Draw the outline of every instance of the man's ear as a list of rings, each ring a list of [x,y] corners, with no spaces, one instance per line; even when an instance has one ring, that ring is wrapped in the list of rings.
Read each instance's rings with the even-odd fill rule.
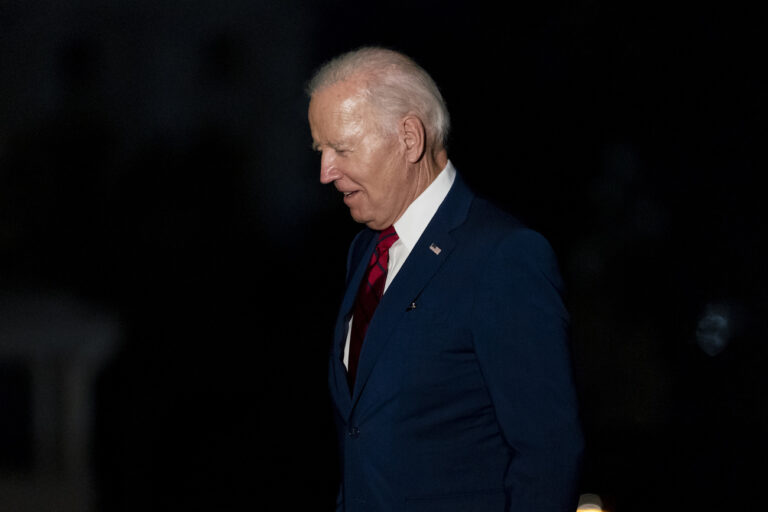
[[[425,153],[426,149],[426,131],[424,125],[420,119],[413,115],[408,115],[401,121],[401,133],[402,139],[405,145],[406,153],[406,157],[410,163],[415,163],[421,160]]]

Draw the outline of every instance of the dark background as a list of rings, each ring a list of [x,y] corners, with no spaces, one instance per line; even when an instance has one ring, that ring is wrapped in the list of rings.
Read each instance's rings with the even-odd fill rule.
[[[334,447],[325,372],[331,330],[343,287],[346,248],[357,229],[335,190],[318,184],[319,162],[311,150],[303,85],[317,66],[334,55],[363,44],[383,44],[411,55],[433,75],[448,103],[454,125],[448,155],[469,183],[548,237],[560,258],[573,320],[573,354],[588,448],[581,491],[600,494],[611,511],[645,510],[651,506],[705,510],[764,504],[762,468],[766,454],[766,233],[759,176],[764,172],[764,56],[760,51],[764,19],[742,7],[606,1],[539,2],[500,7],[484,2],[117,1],[0,0],[0,290],[7,296],[65,293],[121,319],[120,348],[93,380],[94,433],[92,454],[98,510],[271,510],[276,501],[296,510],[332,510],[336,483]],[[26,372],[12,362],[2,364],[2,463],[6,473],[30,471]],[[728,345],[709,356],[698,343],[713,333]]]

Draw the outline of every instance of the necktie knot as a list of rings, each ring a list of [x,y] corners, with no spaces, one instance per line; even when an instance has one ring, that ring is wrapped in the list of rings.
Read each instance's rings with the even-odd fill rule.
[[[380,232],[377,244],[376,250],[380,253],[390,250],[388,249],[400,238],[395,230],[394,226],[391,226]]]
[[[380,232],[376,247],[369,263],[366,278],[370,291],[375,297],[376,305],[381,298],[384,292],[384,285],[388,269],[389,249],[399,238],[393,226],[392,226]]]

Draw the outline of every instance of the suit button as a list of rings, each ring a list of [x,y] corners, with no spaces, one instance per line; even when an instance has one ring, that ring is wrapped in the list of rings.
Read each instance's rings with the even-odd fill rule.
[[[350,427],[348,430],[348,436],[353,439],[355,439],[359,436],[360,432],[358,427]]]

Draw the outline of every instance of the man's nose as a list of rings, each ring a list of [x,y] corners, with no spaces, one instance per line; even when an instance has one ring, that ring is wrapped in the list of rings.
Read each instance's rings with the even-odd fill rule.
[[[320,182],[323,184],[329,184],[341,178],[341,173],[336,164],[336,161],[331,152],[325,151],[322,154],[321,159]]]

